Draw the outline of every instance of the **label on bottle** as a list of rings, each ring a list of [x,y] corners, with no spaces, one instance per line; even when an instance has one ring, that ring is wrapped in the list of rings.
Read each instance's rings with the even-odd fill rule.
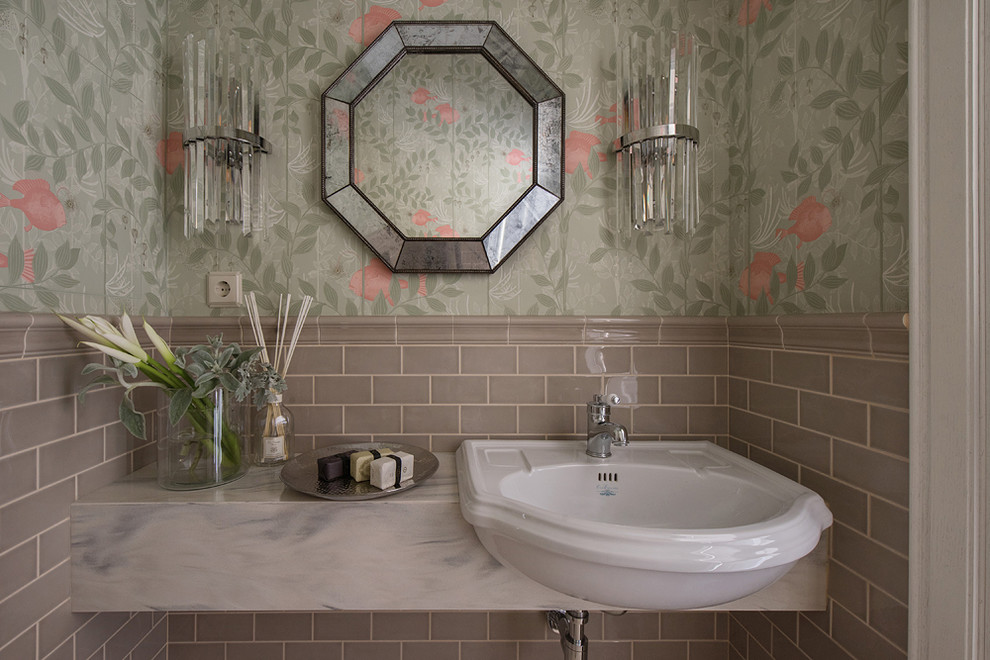
[[[263,438],[263,454],[265,460],[278,459],[285,458],[285,444],[283,436],[267,436]]]

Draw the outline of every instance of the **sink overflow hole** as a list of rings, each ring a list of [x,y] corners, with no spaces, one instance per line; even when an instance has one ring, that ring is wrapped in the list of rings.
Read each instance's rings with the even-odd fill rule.
[[[618,482],[618,473],[611,473],[603,472],[598,474],[598,481]]]

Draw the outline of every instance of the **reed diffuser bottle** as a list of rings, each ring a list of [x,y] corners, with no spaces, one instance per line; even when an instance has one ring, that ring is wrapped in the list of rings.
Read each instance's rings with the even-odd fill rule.
[[[264,466],[277,465],[283,463],[293,455],[292,447],[294,438],[294,416],[290,409],[283,403],[281,394],[274,394],[274,400],[255,413],[253,427],[255,438],[255,446],[254,455],[256,464]]]

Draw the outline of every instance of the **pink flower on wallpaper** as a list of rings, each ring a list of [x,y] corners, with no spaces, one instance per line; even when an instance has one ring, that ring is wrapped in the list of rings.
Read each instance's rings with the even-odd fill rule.
[[[565,140],[564,148],[565,152],[565,171],[569,174],[573,174],[580,165],[588,178],[592,178],[589,163],[590,156],[593,148],[601,143],[600,139],[593,135],[573,130]],[[606,154],[599,152],[597,154],[599,161],[606,161]]]
[[[34,249],[28,249],[23,251],[23,257],[24,263],[21,275],[22,279],[29,283],[33,283],[35,280],[35,276],[33,268]],[[0,252],[0,268],[7,268],[9,263],[8,257]]]
[[[743,0],[738,17],[738,25],[744,26],[753,24],[758,18],[761,8],[765,8],[768,12],[773,10],[770,0]]]
[[[802,263],[797,264],[797,275],[794,287],[796,291],[803,291],[805,287],[804,272],[805,266],[805,262],[800,262]]]
[[[460,113],[456,110],[448,103],[439,104],[435,109],[437,112],[432,116],[437,117],[439,116],[441,123],[452,124],[460,118]]]
[[[22,194],[21,198],[11,199],[0,193],[0,208],[13,207],[24,213],[29,223],[25,228],[26,231],[34,227],[44,231],[50,231],[58,228],[66,224],[66,215],[62,203],[52,191],[48,182],[42,179],[20,180],[12,186],[13,190]]]
[[[799,238],[797,248],[804,242],[811,242],[820,237],[832,225],[832,219],[828,208],[817,200],[815,196],[809,196],[802,201],[791,213],[788,219],[795,222],[789,229],[776,229],[776,234],[779,240],[793,233]]]
[[[373,259],[368,265],[354,274],[350,280],[349,287],[353,292],[369,301],[374,301],[381,293],[390,305],[394,306],[395,302],[391,298],[389,289],[392,281],[396,276],[385,264],[378,259]],[[426,274],[419,274],[419,282],[418,295],[426,296]],[[399,284],[400,289],[406,289],[410,286],[408,281],[400,279]]]
[[[770,281],[774,273],[774,267],[782,261],[777,254],[769,252],[756,252],[750,265],[742,272],[739,283],[739,289],[752,300],[758,300],[762,292],[766,294],[768,300],[772,305],[773,301],[770,295]]]
[[[513,149],[506,155],[506,162],[511,166],[516,167],[522,165],[525,171],[516,171],[516,179],[518,183],[522,183],[526,179],[531,178],[532,168],[532,160],[526,153],[519,149]]]
[[[184,162],[184,158],[182,134],[180,131],[174,131],[169,134],[167,139],[160,140],[156,149],[156,154],[159,161],[165,169],[167,174],[171,174]]]
[[[435,236],[445,238],[457,238],[461,235],[449,224],[443,225],[437,227],[434,233]],[[425,292],[421,294],[421,295],[425,295]]]
[[[447,0],[421,0],[421,4],[419,8],[421,10],[426,7],[435,8],[440,6],[444,4]]]
[[[431,217],[427,211],[421,209],[412,215],[412,220],[416,225],[420,226],[424,226],[428,223],[433,221],[437,221],[437,217]]]
[[[435,100],[436,96],[431,94],[426,88],[420,87],[411,94],[411,99],[414,103],[422,105],[423,104],[430,100]]]
[[[352,22],[348,34],[355,42],[367,46],[379,36],[394,20],[401,19],[401,15],[396,10],[373,5],[367,13]]]
[[[612,113],[611,116],[596,115],[595,120],[600,126],[607,123],[617,123],[617,104],[613,103],[609,108],[608,112]]]

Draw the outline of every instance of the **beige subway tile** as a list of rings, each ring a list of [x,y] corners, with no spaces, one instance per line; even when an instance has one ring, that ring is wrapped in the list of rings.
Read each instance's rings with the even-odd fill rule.
[[[575,410],[573,406],[557,405],[531,406],[520,406],[518,410],[519,420],[519,433],[540,434],[569,434],[575,432]]]
[[[660,377],[660,400],[662,404],[715,404],[715,379],[710,376],[676,376],[666,375]]]
[[[515,403],[526,404],[534,404],[545,403],[546,380],[544,376],[490,376],[489,381],[490,394],[489,399],[492,404],[502,403],[511,404]]]
[[[835,519],[861,532],[866,533],[868,529],[868,497],[866,493],[821,473],[808,469],[802,469],[799,480],[801,484],[814,491],[822,497],[831,511]]]
[[[723,660],[727,657],[728,645],[726,641],[717,641],[713,640],[709,641],[696,640],[688,641],[689,653],[689,657],[693,660]]]
[[[71,479],[67,479],[31,493],[0,508],[0,552],[5,551],[40,533],[44,530],[66,519],[69,512],[69,505],[75,500],[75,482]]]
[[[438,611],[431,614],[431,634],[430,639],[437,640],[481,640],[488,639],[488,616],[487,612],[463,611]]]
[[[319,376],[314,379],[314,386],[315,404],[343,404],[372,403],[372,376],[335,376]]]
[[[170,642],[168,646],[168,660],[225,660],[226,656],[225,644],[221,642],[206,643]]]
[[[459,349],[455,346],[403,346],[402,351],[402,374],[455,374],[459,372]]]
[[[878,406],[869,405],[869,444],[872,448],[891,453],[907,458],[909,454],[909,413],[905,411],[895,410]]]
[[[296,433],[304,435],[323,435],[343,432],[343,410],[352,408],[352,406],[325,405],[301,406],[291,408],[294,414]],[[360,405],[354,407],[360,409]]]
[[[656,345],[659,341],[660,336],[661,318],[654,316],[639,316],[637,317],[588,317],[585,321],[585,341],[594,344],[643,344]]]
[[[722,317],[673,316],[661,316],[660,340],[661,344],[701,344],[724,345],[728,339],[727,319]]]
[[[401,363],[402,355],[401,348],[397,346],[346,346],[344,352],[344,374],[394,374],[401,373]]]
[[[906,558],[880,545],[840,523],[835,523],[832,528],[833,538],[833,555],[834,559],[862,576],[870,583],[876,585],[901,602],[907,602],[908,586],[908,563]]]
[[[451,344],[453,335],[453,325],[451,316],[396,316],[396,328],[397,344]]]
[[[402,408],[394,405],[388,406],[380,405],[370,406],[348,405],[343,408],[343,432],[348,434],[359,433],[368,433],[372,434],[385,433],[400,433],[402,429]]]
[[[802,391],[799,394],[800,426],[864,445],[868,442],[868,425],[867,404],[856,401]]]
[[[728,414],[725,406],[697,406],[693,405],[688,407],[688,433],[695,435],[701,434],[708,435],[723,435],[728,433]]]
[[[432,402],[437,404],[452,403],[465,403],[482,404],[488,402],[488,376],[438,376],[430,378]]]
[[[341,346],[297,346],[290,365],[290,374],[295,375],[310,375],[317,376],[343,374],[344,350]]]
[[[765,450],[759,447],[751,446],[749,453],[749,458],[755,462],[788,478],[797,481],[800,475],[800,466],[796,463],[777,454]]]
[[[728,405],[732,407],[748,410],[749,406],[749,398],[748,394],[749,388],[749,381],[741,378],[728,377]]]
[[[402,660],[459,660],[460,653],[458,641],[403,641],[402,646]],[[439,613],[433,613],[434,617]]]
[[[594,394],[602,394],[602,381],[600,376],[547,376],[547,403],[552,404],[570,404],[581,405],[591,401]]]
[[[628,612],[621,616],[605,616],[604,621],[604,639],[609,640],[660,640],[660,614],[656,612]]]
[[[252,640],[254,633],[253,614],[249,612],[205,612],[196,614],[196,641],[227,641]]]
[[[374,403],[379,404],[389,403],[404,404],[429,403],[431,392],[430,376],[376,375],[373,380],[373,393]]]
[[[38,541],[33,538],[17,546],[0,554],[0,602],[34,580],[38,575]]]
[[[861,618],[865,619],[868,614],[868,583],[860,576],[854,573],[841,564],[831,561],[828,568],[828,596],[833,599],[848,610]]]
[[[865,314],[799,314],[778,316],[777,320],[782,329],[784,349],[792,350],[801,350],[869,354],[871,349],[869,331],[865,325]]]
[[[90,391],[86,395],[84,400],[79,400],[74,397],[66,397],[49,401],[53,403],[61,401],[66,411],[75,399],[76,409],[76,431],[80,432],[113,423],[119,420],[119,406],[123,391],[121,387],[113,387]],[[139,396],[135,393],[135,399]]]
[[[195,633],[196,615],[193,613],[187,613],[175,612],[168,615],[168,638],[170,642],[195,641]]]
[[[325,642],[317,641],[315,642],[287,642],[285,645],[284,656],[284,660],[313,660],[318,658],[320,660],[343,660],[343,647],[341,642]]]
[[[314,640],[371,640],[371,612],[316,612],[314,616]]]
[[[490,628],[489,639],[496,640],[541,640],[546,639],[546,613],[539,611],[491,611],[489,615],[489,624]]]
[[[460,432],[460,411],[457,406],[447,405],[408,405],[402,407],[402,432],[407,433],[435,434],[456,433]]]
[[[570,346],[543,346],[539,347],[521,346],[518,350],[518,359],[519,373],[526,374],[575,374],[574,363],[574,348]]]
[[[158,612],[148,613],[153,623],[151,630],[134,646],[130,656],[130,660],[166,660],[168,639],[167,632],[167,614]],[[115,657],[109,653],[107,657]]]
[[[688,642],[684,641],[632,641],[632,658],[647,658],[651,660],[688,660]],[[720,660],[725,660],[725,653],[724,652]]]
[[[729,389],[729,378],[726,376],[716,376],[716,404],[722,406],[728,405],[729,397],[728,393]]]
[[[729,408],[729,434],[737,438],[768,450],[772,448],[772,420],[735,408]]]
[[[0,372],[3,376],[0,380],[0,409],[15,406],[32,402],[38,400],[37,385],[37,379],[38,361],[33,359],[0,362]],[[69,380],[70,376],[69,372],[58,372],[56,382],[63,380]],[[42,362],[55,361],[62,363],[69,358],[44,358]],[[90,377],[85,377],[84,382],[88,382]],[[70,392],[75,395],[76,388]]]
[[[728,371],[728,346],[689,346],[688,351],[688,373],[695,375],[726,375]]]
[[[0,660],[26,660],[37,656],[41,657],[36,650],[37,646],[37,631],[34,627],[30,627],[6,646],[0,650]],[[72,652],[72,644],[73,640],[70,638],[62,642],[68,645],[70,653]],[[2,333],[2,327],[0,327],[0,333]]]
[[[730,346],[737,345],[755,346],[773,348],[779,348],[783,346],[783,335],[775,316],[743,316],[727,318],[727,341]]]
[[[46,444],[38,448],[39,468],[39,486],[43,487],[94,467],[104,460],[104,435],[103,428],[85,432],[51,443]]]
[[[659,403],[659,377],[653,376],[619,375],[621,376],[605,376],[605,394],[616,394],[619,398],[619,406],[640,405],[655,405]]]
[[[728,375],[751,380],[770,382],[772,378],[772,351],[761,349],[730,346],[728,357],[729,366]]]
[[[285,378],[287,388],[283,393],[283,400],[286,405],[290,406],[298,404],[314,404],[314,377],[310,376],[294,376],[290,375]]]
[[[833,473],[836,478],[866,491],[883,497],[903,506],[908,506],[909,474],[907,461],[847,442],[835,441],[833,445]]]
[[[0,457],[0,507],[37,489],[37,450],[22,452],[8,456]]]
[[[802,615],[799,621],[799,649],[812,658],[819,658],[833,660],[853,660],[853,657],[840,647],[836,643],[828,634],[810,620],[807,615]],[[794,654],[798,651],[789,646],[785,650]]]
[[[254,640],[261,641],[313,640],[313,614],[300,612],[260,612],[255,614],[254,631]]]
[[[602,346],[594,346],[582,347],[575,347],[576,355],[576,373],[581,374],[631,374],[631,351],[630,347]]]
[[[430,640],[430,625],[428,612],[399,612],[377,611],[372,613],[372,639],[379,640]]]
[[[39,573],[43,573],[56,566],[69,557],[70,545],[70,525],[68,519],[43,532],[38,538],[38,557]]]
[[[129,620],[106,641],[105,648],[106,658],[122,658],[127,657],[136,660],[137,648],[140,642],[151,632],[153,625],[153,612],[138,612],[132,614]],[[165,647],[162,645],[159,650]]]
[[[688,428],[687,421],[687,414],[688,408],[684,406],[673,406],[661,405],[659,406],[638,406],[632,409],[632,420],[630,432],[636,434],[658,434],[663,435],[687,433]]]
[[[517,365],[517,348],[513,346],[464,346],[460,348],[461,362],[461,374],[515,374]]]
[[[715,639],[716,631],[716,612],[661,612],[660,617],[660,639],[669,640],[683,639],[700,640],[708,640]]]
[[[874,356],[907,359],[909,351],[908,315],[901,312],[886,313],[866,313],[865,318],[865,323],[870,332],[871,340],[871,346]]]
[[[769,621],[787,637],[790,641],[796,641],[798,636],[798,612],[770,611],[763,612]]]
[[[46,614],[64,602],[69,596],[69,562],[65,562],[56,568],[41,576],[4,600],[0,602],[0,647],[3,647],[20,635],[23,631],[32,626]]]
[[[829,393],[831,380],[830,357],[824,354],[793,352],[795,351],[774,351],[772,359],[772,379],[775,384]]]
[[[833,360],[833,393],[837,395],[907,409],[909,401],[909,370],[907,361],[892,361],[836,356]]]
[[[905,650],[897,647],[864,622],[838,606],[833,608],[833,618],[832,633],[834,641],[846,648],[855,649],[869,649],[870,660],[906,660],[907,656]]]
[[[345,641],[343,644],[343,652],[345,660],[400,660],[401,656],[401,643],[390,641],[358,642]]]
[[[886,545],[903,554],[908,555],[909,518],[907,509],[887,502],[877,498],[870,498],[870,537]]]
[[[397,333],[395,316],[327,316],[319,317],[318,322],[320,334],[320,341],[321,345],[344,344],[395,344]]]
[[[54,440],[72,435],[75,430],[75,410],[74,397],[64,397],[6,409],[0,409],[0,456],[28,449]],[[115,419],[118,401],[113,408],[113,415]],[[115,388],[118,398],[120,393],[119,388]]]
[[[481,406],[463,405],[461,409],[461,434],[483,434],[487,435],[500,434],[512,434],[518,432],[517,415],[517,408],[513,406],[486,405]]]
[[[283,644],[279,642],[271,642],[256,641],[252,642],[230,642],[226,644],[227,658],[238,658],[238,660],[283,660]]]
[[[688,349],[684,347],[672,346],[661,346],[657,347],[635,346],[632,351],[631,373],[664,375],[669,374],[687,374]]]
[[[831,466],[831,441],[829,437],[795,426],[774,420],[773,427],[773,452],[822,473],[829,473]]]
[[[138,450],[133,454],[133,460],[128,456],[119,456],[78,474],[76,478],[77,484],[76,489],[78,497],[83,497],[126,476],[135,470],[157,461],[157,451],[154,443],[149,443],[144,449]]]
[[[869,598],[869,617],[868,621],[871,628],[875,630],[892,642],[900,649],[908,649],[908,610],[907,606],[891,598],[881,590],[871,588]]]

